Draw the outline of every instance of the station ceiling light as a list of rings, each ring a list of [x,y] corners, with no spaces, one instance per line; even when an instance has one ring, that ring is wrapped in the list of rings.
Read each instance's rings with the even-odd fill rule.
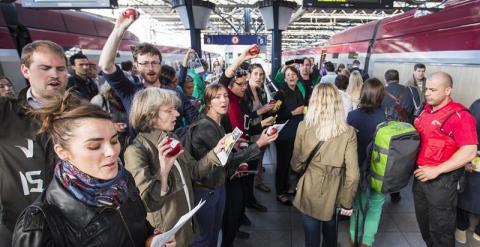
[[[265,26],[267,30],[274,30],[274,24],[275,26],[274,18],[275,20],[274,13],[274,5],[278,5],[278,30],[282,30],[282,31],[286,30],[290,22],[291,16],[297,6],[296,2],[291,2],[275,0],[264,0],[256,2],[256,7],[260,10]]]
[[[202,30],[207,28],[208,21],[211,13],[215,8],[215,4],[208,1],[198,0],[172,0],[172,7],[178,13],[183,24],[186,29],[191,29],[191,24],[193,27],[193,29],[198,29]],[[192,10],[193,18],[191,21],[189,18],[189,13],[188,15],[190,5]]]

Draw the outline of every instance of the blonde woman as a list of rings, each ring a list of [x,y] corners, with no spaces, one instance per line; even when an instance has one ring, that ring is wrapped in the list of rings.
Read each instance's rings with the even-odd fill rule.
[[[363,83],[363,81],[362,76],[360,72],[356,70],[354,70],[350,75],[349,79],[349,83],[347,88],[346,91],[349,96],[350,94],[350,96],[352,100],[353,110],[357,109],[360,102],[360,95]]]
[[[359,171],[357,155],[357,143],[355,129],[346,123],[341,97],[334,85],[329,83],[317,85],[314,89],[309,103],[309,107],[304,120],[299,125],[297,132],[293,154],[291,162],[291,167],[295,172],[304,173],[297,185],[297,191],[293,205],[302,212],[303,222],[305,233],[305,247],[320,247],[320,229],[322,224],[323,246],[335,246],[336,236],[334,217],[336,207],[342,208],[340,214],[350,216],[352,213],[352,205],[359,179]],[[310,163],[305,165],[305,162],[315,148],[321,142],[319,150],[314,153]]]

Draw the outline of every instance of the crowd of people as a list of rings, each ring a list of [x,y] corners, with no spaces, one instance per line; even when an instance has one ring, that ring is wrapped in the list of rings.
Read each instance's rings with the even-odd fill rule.
[[[374,138],[378,125],[386,121],[399,121],[412,124],[420,135],[420,144],[414,174],[413,191],[416,216],[423,239],[428,247],[451,247],[456,241],[466,243],[466,230],[470,225],[468,213],[480,214],[480,202],[474,188],[480,184],[480,175],[470,162],[477,154],[480,117],[480,99],[473,103],[469,110],[451,98],[454,81],[449,74],[441,71],[425,76],[426,65],[415,64],[413,75],[404,85],[400,83],[399,72],[393,68],[386,71],[383,80],[372,78],[360,68],[360,62],[355,59],[351,67],[326,61],[320,69],[310,58],[301,59],[298,65],[284,65],[275,75],[273,82],[267,82],[263,65],[249,62],[257,56],[245,49],[226,69],[216,62],[211,71],[218,76],[218,81],[207,83],[205,75],[190,68],[189,59],[195,51],[189,50],[178,69],[162,64],[162,54],[153,44],[139,43],[132,49],[133,60],[115,64],[118,46],[128,28],[138,18],[138,15],[119,16],[96,64],[83,54],[74,54],[67,60],[63,48],[50,41],[40,40],[26,45],[22,50],[20,71],[30,85],[16,93],[9,78],[0,78],[0,246],[148,246],[153,236],[171,229],[181,217],[203,200],[205,205],[164,246],[233,247],[236,238],[248,239],[250,235],[239,227],[250,222],[245,213],[247,207],[264,213],[269,210],[255,198],[254,189],[267,193],[273,190],[263,183],[263,157],[267,149],[276,149],[275,191],[277,202],[301,211],[306,247],[337,246],[337,214],[350,219],[349,233],[352,247],[358,239],[360,246],[373,246],[386,198],[397,204],[401,199],[400,192],[388,194],[360,189],[370,157],[367,148]],[[231,133],[240,130],[242,135],[225,162],[221,157]],[[474,238],[480,242],[480,222],[475,229]],[[271,133],[272,126],[284,125],[279,133]],[[184,144],[181,150],[170,144],[177,140]],[[73,70],[69,77],[67,61]]]

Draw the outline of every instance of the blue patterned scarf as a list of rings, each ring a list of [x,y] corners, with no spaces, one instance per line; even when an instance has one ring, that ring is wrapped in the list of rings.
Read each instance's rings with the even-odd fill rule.
[[[119,170],[117,175],[114,179],[106,180],[98,179],[84,173],[79,170],[67,161],[62,161],[55,167],[55,177],[60,181],[64,188],[68,190],[74,197],[88,205],[98,207],[111,206],[116,207],[120,205],[127,193],[127,181],[126,172],[124,167],[119,160],[118,165]]]

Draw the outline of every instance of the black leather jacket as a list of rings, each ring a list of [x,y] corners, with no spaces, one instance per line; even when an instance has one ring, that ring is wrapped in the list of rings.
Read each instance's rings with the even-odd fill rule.
[[[208,152],[214,148],[221,138],[223,138],[225,134],[225,130],[213,120],[209,117],[205,115],[201,115],[200,119],[192,127],[192,135],[191,139],[192,155],[196,160],[203,158]],[[249,147],[238,152],[232,152],[230,155],[225,167],[215,167],[211,173],[201,180],[199,182],[205,186],[213,189],[224,185],[226,177],[232,175],[241,163],[261,158],[262,152],[255,143],[248,146]]]
[[[35,203],[26,208],[16,223],[12,243],[12,247],[21,246],[29,247],[44,246],[80,246],[84,247],[91,246],[145,246],[146,239],[152,234],[152,228],[146,220],[146,211],[131,176],[128,172],[128,198],[118,208],[108,207],[93,207],[79,201],[66,190],[57,179],[53,179],[47,189]]]

